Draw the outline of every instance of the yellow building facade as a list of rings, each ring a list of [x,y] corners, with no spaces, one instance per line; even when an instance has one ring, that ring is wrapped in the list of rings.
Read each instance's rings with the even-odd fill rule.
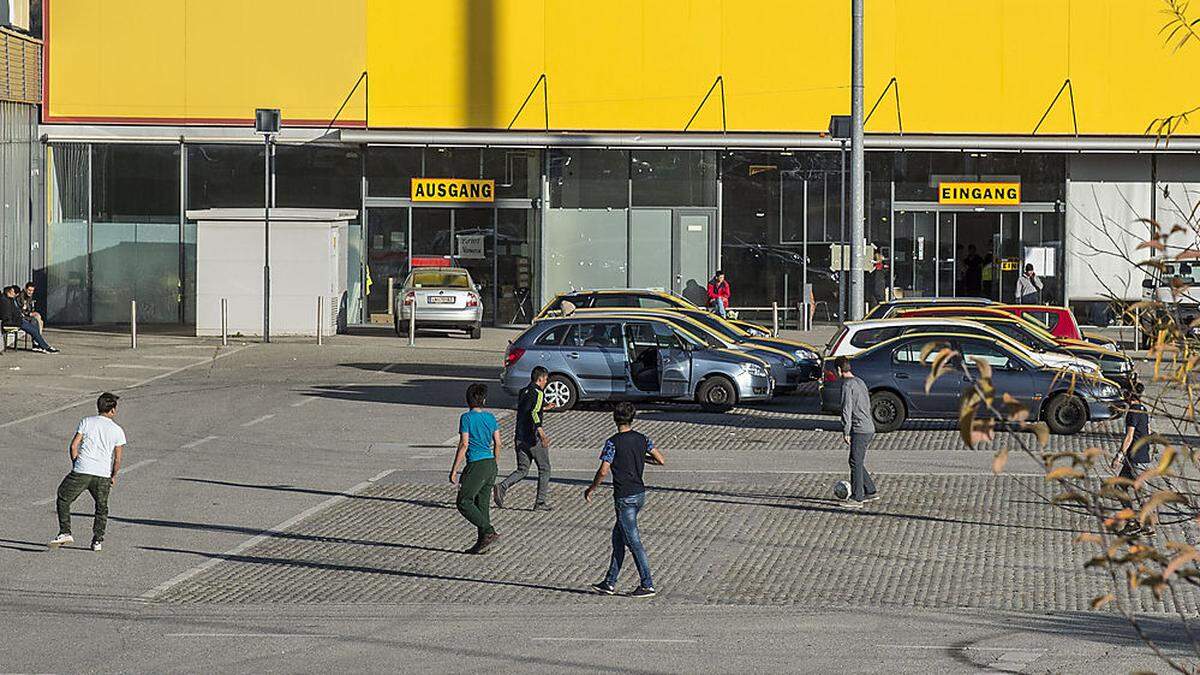
[[[397,0],[255,0],[50,0],[46,3],[48,81],[46,122],[223,123],[249,119],[255,107],[280,107],[286,123],[327,124],[364,71],[368,80],[347,103],[338,121],[378,128],[508,129],[601,130],[681,131],[719,76],[724,87],[724,128],[730,131],[807,132],[825,130],[830,115],[848,112],[850,18],[846,2],[770,0],[748,3],[731,0],[447,0],[436,2]],[[1200,105],[1189,84],[1200,67],[1200,48],[1175,49],[1161,30],[1170,20],[1159,0],[994,0],[980,3],[927,0],[866,0],[865,59],[868,104],[887,91],[867,126],[869,132],[1031,134],[1049,108],[1039,134],[1139,135],[1158,118]],[[719,86],[689,128],[710,131],[723,129]]]

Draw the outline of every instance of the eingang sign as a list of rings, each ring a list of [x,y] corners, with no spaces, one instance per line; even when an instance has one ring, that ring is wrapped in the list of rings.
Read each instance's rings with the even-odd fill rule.
[[[479,202],[492,203],[495,199],[495,181],[490,179],[428,178],[411,178],[411,199],[415,202]]]
[[[938,203],[956,205],[1019,205],[1021,201],[1021,186],[1019,182],[938,182]]]

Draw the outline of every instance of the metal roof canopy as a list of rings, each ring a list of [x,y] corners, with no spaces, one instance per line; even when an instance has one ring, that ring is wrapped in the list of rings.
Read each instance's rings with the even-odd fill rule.
[[[276,142],[287,144],[384,145],[453,147],[612,148],[812,150],[839,150],[839,141],[819,133],[615,132],[580,132],[347,129],[337,129],[326,133],[324,129],[284,126]],[[868,134],[864,142],[867,150],[968,152],[973,151],[1015,152],[1188,153],[1200,152],[1200,136],[1175,137],[1168,141],[1151,136],[1088,136],[1054,135],[1024,136],[912,134]],[[69,125],[39,125],[39,135],[44,142],[157,143],[261,143],[252,127]]]

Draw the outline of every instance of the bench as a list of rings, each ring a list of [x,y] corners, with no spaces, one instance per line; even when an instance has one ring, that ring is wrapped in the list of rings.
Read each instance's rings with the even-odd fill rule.
[[[2,340],[0,340],[0,353],[3,353],[8,347],[11,335],[11,344],[13,349],[17,349],[18,339],[24,334],[24,348],[29,350],[29,337],[27,333],[23,333],[19,327],[11,326],[2,326],[0,329],[2,332]]]

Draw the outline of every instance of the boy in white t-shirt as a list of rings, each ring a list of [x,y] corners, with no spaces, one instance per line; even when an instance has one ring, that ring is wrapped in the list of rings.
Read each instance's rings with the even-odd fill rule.
[[[118,396],[105,392],[97,398],[98,415],[82,419],[68,449],[73,469],[61,482],[57,492],[57,511],[59,523],[59,534],[49,544],[50,549],[74,543],[71,533],[70,509],[72,504],[86,489],[95,501],[95,515],[91,548],[97,552],[101,551],[107,521],[109,493],[116,480],[126,439],[123,429],[112,420],[116,416]]]

